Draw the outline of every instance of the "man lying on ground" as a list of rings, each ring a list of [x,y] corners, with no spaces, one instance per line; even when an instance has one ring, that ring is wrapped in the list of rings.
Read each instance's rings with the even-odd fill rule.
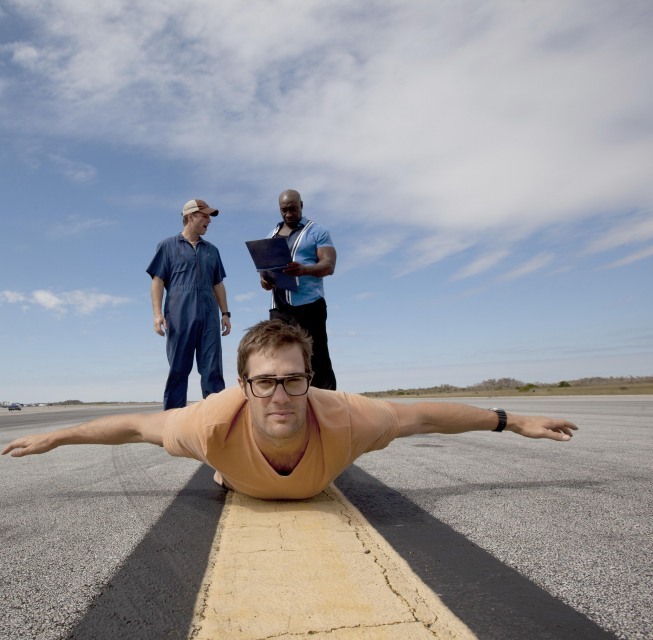
[[[310,387],[311,340],[303,330],[278,320],[259,322],[245,334],[239,345],[237,359],[238,386],[226,389],[190,406],[152,414],[129,414],[103,417],[72,427],[16,439],[1,452],[16,457],[45,453],[61,445],[147,443],[163,446],[170,455],[192,458],[210,465],[216,472],[216,481],[231,489],[262,499],[304,499],[317,495],[362,454],[384,448],[395,438],[428,433],[457,434],[472,431],[510,431],[526,437],[568,441],[577,427],[565,419],[517,415],[498,409],[487,410],[456,403],[424,402],[405,404],[367,398],[359,395]]]

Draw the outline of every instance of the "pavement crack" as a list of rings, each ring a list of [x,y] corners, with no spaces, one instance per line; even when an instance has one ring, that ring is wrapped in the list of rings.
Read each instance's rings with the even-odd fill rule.
[[[329,634],[349,630],[360,630],[365,629],[369,630],[380,629],[395,627],[399,627],[406,624],[405,620],[383,624],[365,625],[346,625],[334,627],[326,629],[306,630],[299,632],[290,632],[286,631],[267,636],[260,636],[255,640],[274,640],[280,638],[305,638],[319,634]],[[433,634],[434,639],[438,637],[426,624],[424,626],[426,630]]]
[[[374,543],[365,532],[365,527],[352,515],[350,510],[343,504],[340,512],[343,518],[354,531],[357,539],[361,545],[365,554],[369,554],[374,562],[379,568],[386,586],[403,605],[413,618],[414,621],[424,624],[419,618],[417,614],[416,607],[402,594],[400,590],[393,585],[390,577],[387,564],[381,560],[382,553],[377,553],[372,549],[377,546]],[[380,552],[379,548],[375,549]],[[387,556],[383,559],[387,560]]]

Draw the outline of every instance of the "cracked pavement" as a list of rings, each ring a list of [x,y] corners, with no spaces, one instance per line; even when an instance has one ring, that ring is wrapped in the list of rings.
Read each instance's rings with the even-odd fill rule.
[[[314,499],[296,502],[260,501],[235,493],[229,494],[197,604],[190,637],[199,640],[227,637],[234,640],[274,640],[309,637],[316,639],[344,640],[354,638],[382,640],[463,639],[475,637],[463,623],[450,612],[432,591],[417,578],[404,562],[333,485]]]

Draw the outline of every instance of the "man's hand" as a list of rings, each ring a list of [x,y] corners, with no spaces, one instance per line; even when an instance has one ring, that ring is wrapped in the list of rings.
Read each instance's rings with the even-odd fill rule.
[[[265,278],[262,274],[260,277],[260,281],[262,288],[268,291],[273,289],[274,285],[267,280]]]
[[[49,433],[35,435],[25,436],[17,439],[5,446],[1,453],[3,455],[10,453],[12,457],[21,457],[29,455],[46,453],[57,447],[55,442]]]
[[[11,452],[11,457],[20,457],[28,455],[46,453],[59,446],[86,444],[116,445],[131,443],[146,443],[163,446],[163,431],[165,419],[165,412],[144,414],[126,414],[105,416],[82,424],[41,434],[25,436],[17,439],[5,446],[1,453],[4,455]]]
[[[526,416],[509,414],[507,429],[525,437],[534,438],[546,438],[561,441],[569,441],[573,436],[573,432],[579,428],[570,421],[563,419],[550,418],[538,416]]]
[[[154,329],[156,333],[162,336],[165,336],[167,328],[167,324],[164,317],[160,312],[154,316]]]
[[[231,322],[229,317],[225,315],[222,315],[221,320],[222,336],[225,336],[229,334],[231,330]]]
[[[298,277],[305,275],[307,275],[307,270],[306,266],[294,261],[289,263],[283,270],[284,273],[291,276]]]

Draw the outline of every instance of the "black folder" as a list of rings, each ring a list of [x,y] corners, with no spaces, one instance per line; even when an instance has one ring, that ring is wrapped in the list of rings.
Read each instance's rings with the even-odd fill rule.
[[[246,245],[250,253],[258,272],[269,282],[278,288],[295,292],[298,290],[298,278],[282,272],[292,259],[286,238],[280,237],[274,237],[260,240],[246,241]]]

